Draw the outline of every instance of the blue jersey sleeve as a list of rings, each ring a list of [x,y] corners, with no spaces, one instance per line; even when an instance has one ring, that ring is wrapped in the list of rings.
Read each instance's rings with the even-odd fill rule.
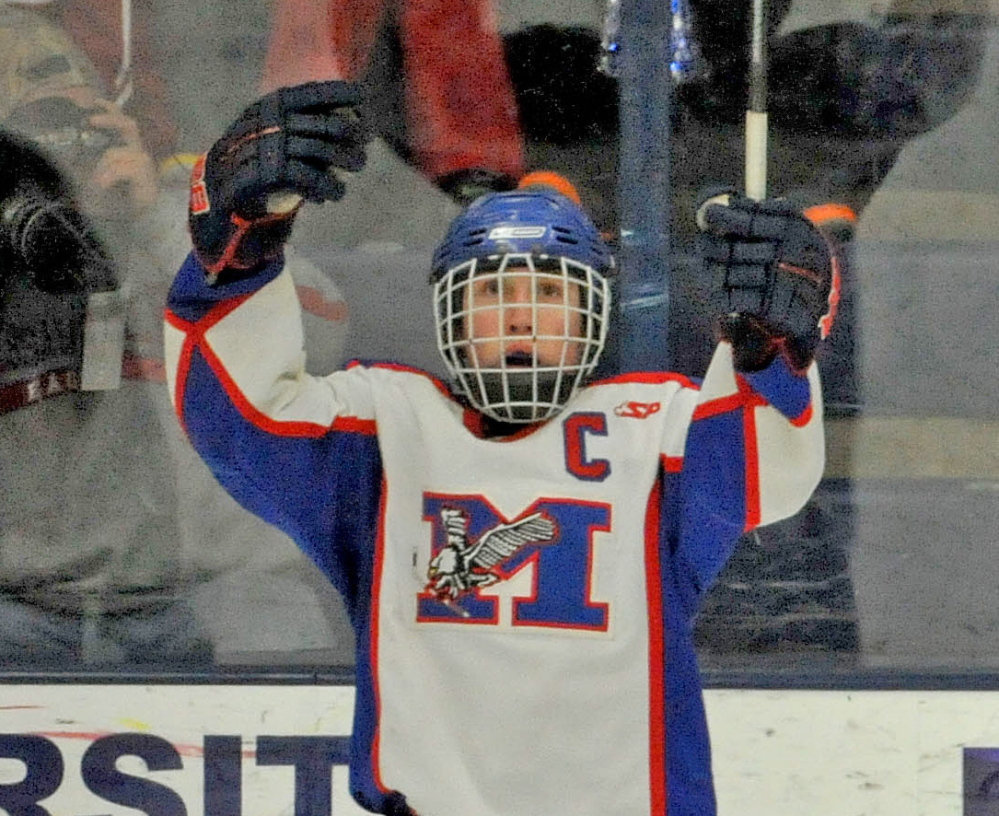
[[[729,347],[723,344],[715,355],[701,388],[688,432],[682,469],[672,480],[680,498],[673,523],[675,540],[695,593],[700,594],[710,586],[743,533],[763,525],[794,515],[807,502],[821,477],[824,464],[824,443],[818,374],[814,364],[805,376],[792,372],[780,356],[764,371],[746,374],[734,371]]]
[[[179,273],[170,294],[166,318],[166,357],[174,405],[189,439],[220,482],[242,506],[287,533],[336,585],[348,600],[357,598],[357,582],[363,581],[377,522],[382,477],[375,422],[370,414],[352,412],[352,407],[365,407],[363,384],[342,371],[340,389],[327,380],[304,374],[300,316],[293,287],[279,264],[272,264],[255,277],[219,287],[209,287],[198,261],[190,256]],[[352,399],[343,399],[338,391],[355,392]]]

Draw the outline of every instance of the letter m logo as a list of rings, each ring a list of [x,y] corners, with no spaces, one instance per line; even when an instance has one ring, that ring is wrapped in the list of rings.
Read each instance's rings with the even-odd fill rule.
[[[540,498],[515,517],[506,518],[483,496],[429,494],[424,494],[424,520],[431,524],[433,537],[426,588],[418,597],[417,620],[426,623],[442,622],[497,625],[499,598],[488,590],[525,569],[533,570],[530,594],[513,599],[512,625],[607,631],[609,618],[608,605],[591,601],[594,533],[610,531],[611,511],[607,504]]]

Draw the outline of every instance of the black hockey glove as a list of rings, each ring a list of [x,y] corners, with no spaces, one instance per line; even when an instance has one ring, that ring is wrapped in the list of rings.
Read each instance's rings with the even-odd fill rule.
[[[345,194],[344,184],[330,170],[358,171],[365,163],[365,134],[356,107],[361,99],[356,85],[338,81],[308,83],[280,89],[267,95],[248,107],[196,165],[192,175],[189,222],[195,252],[214,282],[223,271],[226,281],[245,276],[279,255],[303,200],[315,202],[338,200]]]
[[[745,372],[766,368],[778,353],[783,353],[794,370],[802,371],[810,365],[820,341],[830,333],[839,297],[840,265],[835,239],[822,223],[852,219],[853,213],[843,205],[824,205],[803,211],[784,199],[766,199],[758,202],[733,193],[709,197],[698,210],[698,222],[702,229],[699,246],[710,277],[712,306],[719,316],[719,335],[733,344],[736,368]]]

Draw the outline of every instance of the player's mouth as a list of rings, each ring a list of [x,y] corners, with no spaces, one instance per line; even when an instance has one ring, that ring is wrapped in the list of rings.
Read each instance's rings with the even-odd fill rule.
[[[507,354],[504,359],[506,367],[510,368],[525,367],[531,367],[535,365],[534,355],[527,351],[521,351],[517,350]]]

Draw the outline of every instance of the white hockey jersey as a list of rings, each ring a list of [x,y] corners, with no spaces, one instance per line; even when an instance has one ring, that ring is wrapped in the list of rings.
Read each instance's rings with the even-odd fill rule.
[[[761,373],[737,375],[727,346],[720,346],[702,384],[667,373],[633,374],[589,385],[555,419],[507,438],[489,439],[478,433],[478,417],[431,376],[398,366],[354,364],[321,379],[305,374],[298,309],[291,280],[276,264],[256,278],[212,289],[192,257],[174,282],[167,318],[166,347],[175,404],[192,442],[236,499],[289,534],[343,593],[357,636],[357,690],[350,789],[360,803],[376,812],[452,816],[708,816],[714,812],[708,744],[690,625],[698,603],[743,531],[794,514],[810,496],[823,470],[823,439],[817,372],[796,377],[780,360]]]

